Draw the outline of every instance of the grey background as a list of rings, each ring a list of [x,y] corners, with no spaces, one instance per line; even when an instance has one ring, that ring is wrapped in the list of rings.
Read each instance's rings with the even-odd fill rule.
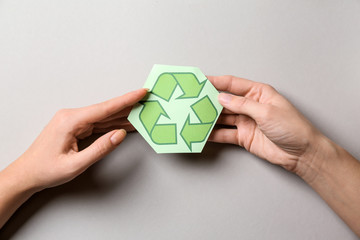
[[[287,97],[320,129],[359,159],[360,83],[360,4],[359,0],[337,1],[330,0],[266,1],[213,1],[179,0],[175,1],[45,0],[0,0],[0,106],[1,112],[0,167],[4,168],[27,148],[58,109],[84,106],[117,96],[142,86],[153,64],[187,65],[200,67],[205,74],[214,75],[231,74],[271,84]],[[171,154],[157,155],[138,134],[131,134],[118,149],[72,182],[37,194],[21,207],[0,233],[0,238],[27,239],[358,239],[315,192],[296,176],[255,157],[238,147],[208,143],[202,154]]]

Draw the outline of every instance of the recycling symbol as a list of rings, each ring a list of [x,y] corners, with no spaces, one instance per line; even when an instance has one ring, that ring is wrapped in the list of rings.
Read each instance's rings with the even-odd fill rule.
[[[184,67],[155,65],[145,85],[151,90],[147,95],[138,105],[134,107],[128,119],[154,149],[157,153],[192,152],[201,152],[222,108],[217,99],[218,92],[205,77],[199,69],[191,67]],[[198,80],[202,77],[202,81]]]

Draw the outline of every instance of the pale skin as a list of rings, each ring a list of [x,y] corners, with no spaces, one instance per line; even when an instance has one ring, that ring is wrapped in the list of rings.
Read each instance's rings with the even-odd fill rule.
[[[214,77],[207,77],[219,91],[228,92],[219,94],[219,102],[225,107],[217,123],[219,127],[215,129],[209,137],[209,141],[239,145],[248,151],[274,164],[279,165],[299,176],[315,190],[358,236],[360,235],[360,206],[360,163],[342,148],[330,140],[320,132],[287,100],[282,96],[271,86],[231,76],[222,76]],[[144,97],[147,89],[141,89],[108,101],[83,108],[62,110],[58,112],[25,153],[12,163],[0,173],[0,227],[2,227],[19,206],[35,193],[44,189],[62,184],[71,180],[116,148],[125,137],[127,131],[135,130],[126,119],[132,105]],[[79,151],[77,144],[79,140],[97,132],[105,134],[84,150]]]
[[[117,147],[122,142],[126,135],[126,131],[134,131],[133,126],[125,119],[131,109],[131,106],[140,100],[145,96],[147,89],[140,89],[107,101],[86,107],[75,109],[65,109],[58,111],[49,123],[40,134],[26,152],[2,171],[0,173],[0,229],[19,206],[35,193],[46,188],[57,186],[71,180],[80,174],[93,164],[105,156]],[[78,148],[78,141],[94,133],[105,133],[88,147],[81,151]]]
[[[219,101],[225,108],[217,123],[222,125],[235,126],[237,129],[222,128],[214,130],[208,140],[215,142],[235,144],[243,147],[248,151],[274,164],[279,165],[299,176],[315,190],[358,236],[360,235],[360,163],[344,149],[333,142],[316,129],[295,107],[271,86],[231,76],[207,77],[218,90],[226,92],[219,95]]]

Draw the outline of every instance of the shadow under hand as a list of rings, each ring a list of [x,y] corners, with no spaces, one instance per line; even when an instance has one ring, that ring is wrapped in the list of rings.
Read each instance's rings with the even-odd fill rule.
[[[133,154],[126,154],[126,148],[121,149],[122,155],[125,152],[128,164],[124,165],[122,163],[124,159],[117,161],[118,157],[115,157],[117,150],[112,155],[113,157],[107,161],[102,160],[96,163],[80,175],[71,181],[62,185],[52,188],[47,189],[35,194],[17,210],[0,231],[0,239],[11,239],[21,227],[38,212],[55,199],[65,195],[73,197],[96,196],[105,197],[103,196],[110,192],[115,188],[121,188],[128,181],[130,177],[136,174],[141,164],[141,156],[134,156]],[[122,164],[119,170],[118,165],[113,169],[114,173],[105,175],[113,177],[101,178],[99,172],[107,164],[111,164],[115,161],[117,163]],[[93,135],[79,142],[79,149],[80,151],[88,146],[96,140],[101,135]],[[133,156],[133,158],[129,160],[129,155]]]

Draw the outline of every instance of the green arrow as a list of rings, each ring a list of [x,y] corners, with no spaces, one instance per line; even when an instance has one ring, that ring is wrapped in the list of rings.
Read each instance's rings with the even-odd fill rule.
[[[169,101],[177,85],[177,82],[173,75],[170,73],[162,73],[158,78],[151,92],[161,98],[167,101]]]
[[[153,142],[159,144],[177,144],[176,129],[176,124],[157,124],[158,121],[161,115],[165,116],[165,117],[169,118],[169,117],[159,102],[155,100],[156,101],[151,101],[141,102],[144,106],[139,114],[139,118],[144,127],[148,133]]]
[[[150,134],[153,128],[162,114],[164,116],[168,118],[170,118],[169,117],[161,105],[158,101],[147,101],[142,103],[144,106],[141,111],[139,116],[140,120],[143,124],[148,133]]]
[[[204,141],[212,126],[217,116],[217,111],[215,107],[207,95],[191,105],[191,107],[196,115],[200,121],[200,123],[196,123],[190,124],[190,116],[189,114],[185,122],[182,130],[180,134],[186,143],[190,150],[192,150],[191,144],[195,142],[200,142]]]
[[[206,82],[206,80],[200,83],[196,76],[192,73],[174,73],[173,75],[177,81],[183,92],[183,96],[182,94],[178,99],[189,98],[194,98],[198,97],[200,93]]]
[[[175,144],[177,143],[176,128],[176,124],[157,124],[159,125],[155,125],[151,133],[151,138],[155,144]]]
[[[206,80],[200,83],[196,76],[192,73],[162,73],[157,79],[153,88],[151,92],[155,95],[167,101],[169,101],[178,84],[183,92],[183,94],[177,98],[179,99],[190,98],[194,98],[198,97],[200,93],[206,82]]]
[[[196,123],[190,124],[190,116],[189,114],[182,129],[180,134],[191,151],[192,151],[192,143],[199,142],[203,142],[205,139],[209,131],[212,126],[212,123]]]
[[[216,119],[217,115],[217,111],[215,107],[208,96],[205,96],[190,106],[199,119],[201,123],[211,123]]]
[[[176,99],[192,98],[197,98],[200,94],[207,80],[200,83],[197,78],[193,73],[162,73],[157,79],[151,93],[167,101],[170,100],[178,84],[183,92],[183,94]],[[217,116],[217,110],[207,95],[190,106],[200,121],[200,123],[190,123],[190,114],[187,118],[180,133],[180,134],[191,151],[193,142],[203,142],[208,134]],[[177,144],[177,137],[176,124],[157,124],[160,117],[162,115],[168,118],[169,117],[159,102],[155,100],[143,102],[144,106],[140,113],[139,117],[141,121],[153,142],[157,144]]]

